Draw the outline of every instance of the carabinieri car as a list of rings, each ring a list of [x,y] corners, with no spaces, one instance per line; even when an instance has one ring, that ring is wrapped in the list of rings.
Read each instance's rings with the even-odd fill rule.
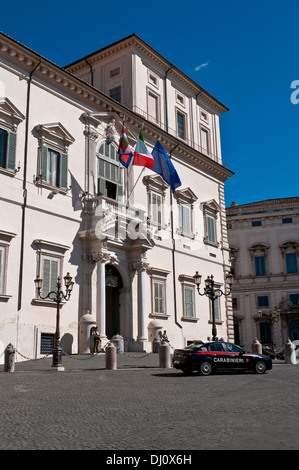
[[[182,370],[184,374],[191,374],[194,370],[198,371],[200,375],[208,376],[215,371],[232,370],[248,370],[259,374],[263,374],[268,370],[272,369],[272,361],[269,357],[259,354],[248,352],[236,345],[228,342],[223,342],[219,342],[197,343],[193,343],[182,349],[178,349],[174,350],[172,362],[173,367]]]

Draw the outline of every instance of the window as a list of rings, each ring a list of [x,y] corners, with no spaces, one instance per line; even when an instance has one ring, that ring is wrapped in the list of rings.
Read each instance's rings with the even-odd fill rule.
[[[290,293],[289,298],[293,305],[297,305],[299,302],[299,294],[291,294]]]
[[[252,227],[262,226],[262,221],[252,221]]]
[[[162,224],[162,195],[158,193],[152,192],[151,193],[151,221],[153,224],[160,225]]]
[[[268,296],[258,296],[257,299],[257,303],[258,307],[268,307],[269,305],[269,300]]]
[[[191,205],[187,204],[181,204],[180,206],[181,220],[181,231],[183,235],[188,235],[189,237],[192,233],[191,226]]]
[[[68,161],[67,155],[43,146],[42,151],[42,180],[44,183],[64,189],[67,189],[68,184],[67,183]]]
[[[283,268],[283,272],[285,272],[289,274],[298,273],[298,263],[297,258],[299,254],[299,244],[298,242],[294,240],[290,240],[280,245],[281,252],[282,254]]]
[[[12,240],[16,235],[16,234],[8,232],[2,231],[0,229],[0,296],[1,300],[7,301],[11,296],[6,294],[7,275],[8,267],[8,256],[10,244]]]
[[[98,194],[116,200],[122,197],[123,193],[123,169],[119,161],[117,154],[117,149],[115,145],[106,141],[105,141],[100,144],[97,156],[98,160]]]
[[[74,142],[74,139],[60,123],[55,123],[53,124],[41,124],[36,126],[35,129],[37,131],[39,142],[39,163],[38,168],[40,176],[36,180],[36,184],[48,185],[52,187],[59,188],[64,191],[67,191],[68,187],[68,146]]]
[[[212,243],[216,243],[216,222],[215,218],[207,215],[206,220],[207,218],[207,238],[208,242]]]
[[[197,197],[193,191],[189,188],[179,190],[181,189],[176,189],[175,193],[178,205],[178,212],[179,218],[178,222],[179,226],[177,233],[191,238],[195,238],[194,229],[194,203],[197,199]]]
[[[165,296],[164,292],[165,290],[165,286],[164,281],[153,280],[153,299],[154,313],[159,314],[164,314],[165,312]]]
[[[293,221],[293,219],[291,218],[283,218],[282,221],[283,225],[284,224],[292,223]]]
[[[120,103],[121,103],[121,86],[117,86],[109,90],[109,96],[116,101]]]
[[[297,273],[298,271],[297,262],[297,258],[296,253],[289,253],[285,255],[286,261],[286,267],[287,273]]]
[[[45,355],[52,354],[54,346],[54,334],[49,334],[41,333],[40,351],[40,355],[41,354]]]
[[[209,131],[205,129],[201,128],[200,130],[201,146],[202,152],[208,154],[209,152]]]
[[[0,294],[4,294],[4,281],[5,263],[5,247],[1,246],[0,247]]]
[[[259,324],[260,330],[260,342],[263,344],[270,343],[272,342],[271,329],[271,324],[268,322],[262,322]]]
[[[219,297],[216,297],[216,298],[214,302],[215,319],[216,323],[217,321],[219,322],[221,318],[220,313],[220,301]]]
[[[167,277],[170,272],[159,268],[152,267],[148,267],[147,271],[150,277],[151,281],[151,311],[150,315],[154,317],[158,315],[165,317],[168,317],[167,312],[166,289],[167,283]]]
[[[0,97],[0,119],[1,123],[0,134],[0,168],[12,172],[9,174],[16,174],[16,154],[17,134],[17,130],[18,126],[25,118],[9,99]]]
[[[41,278],[43,279],[41,297],[47,297],[48,293],[54,291],[56,292],[57,288],[57,279],[60,275],[60,259],[58,258],[50,257],[46,256],[42,256],[42,261]]]
[[[268,254],[269,246],[263,243],[259,243],[261,244],[255,244],[248,248],[250,253],[252,270],[253,275],[258,276],[265,276],[266,274],[269,270],[268,261]]]
[[[118,68],[115,68],[111,70],[110,70],[109,74],[109,78],[112,78],[116,76],[120,75],[120,67],[116,67]]]
[[[194,288],[185,286],[184,289],[184,317],[188,318],[192,318],[195,317],[194,312]]]
[[[185,116],[179,112],[177,110],[177,129],[178,137],[182,139],[184,139],[186,138],[185,125]]]
[[[265,265],[265,257],[263,256],[255,256],[254,260],[255,264],[255,275],[258,276],[263,276],[266,274]]]
[[[215,200],[211,200],[203,203],[204,228],[205,232],[204,238],[204,242],[213,245],[218,246],[217,237],[217,214],[220,210],[219,206]]]
[[[148,108],[148,119],[154,122],[158,121],[158,96],[150,92],[148,94],[148,104],[147,102]]]
[[[56,292],[57,288],[57,278],[60,277],[62,281],[63,263],[65,253],[70,247],[45,240],[37,239],[33,241],[33,247],[36,246],[37,250],[37,265],[36,274],[43,280],[42,285],[41,296],[46,297],[51,292]],[[33,302],[38,304],[46,301],[36,297]],[[53,301],[48,303],[55,305]],[[47,298],[46,302],[48,302]]]

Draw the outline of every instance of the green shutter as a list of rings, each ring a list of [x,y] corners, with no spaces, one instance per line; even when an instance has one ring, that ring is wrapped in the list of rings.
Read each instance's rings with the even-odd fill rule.
[[[47,182],[47,169],[48,153],[48,149],[47,147],[43,145],[42,147],[41,156],[41,166],[40,173],[42,177],[42,181],[45,182]]]
[[[213,217],[207,216],[207,231],[208,239],[211,243],[215,243],[216,242],[215,229],[215,220]]]
[[[190,288],[185,287],[185,316],[189,318],[192,318],[193,316],[193,290]]]
[[[68,187],[68,155],[64,153],[61,153],[60,156],[60,187],[63,189],[67,189]]]
[[[12,132],[8,132],[7,151],[7,169],[14,171],[15,171],[16,165],[16,133]]]
[[[106,181],[102,178],[98,178],[98,195],[102,195],[105,196]]]

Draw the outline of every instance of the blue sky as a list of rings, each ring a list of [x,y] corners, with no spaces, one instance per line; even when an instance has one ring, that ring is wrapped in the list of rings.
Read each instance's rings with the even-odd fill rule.
[[[183,2],[166,0],[139,1],[135,0],[114,0],[56,1],[46,2],[17,0],[13,3],[5,2],[1,5],[0,30],[57,64],[62,66],[131,34],[135,33],[230,109],[221,116],[222,159],[235,174],[225,185],[226,205],[230,205],[232,201],[242,204],[267,199],[298,196],[299,160],[299,104],[292,104],[291,95],[299,101],[299,94],[290,85],[299,78],[299,0],[187,0]]]

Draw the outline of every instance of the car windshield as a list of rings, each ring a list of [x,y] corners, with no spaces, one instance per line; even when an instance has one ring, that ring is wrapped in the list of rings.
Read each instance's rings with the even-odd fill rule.
[[[186,347],[183,349],[197,349],[201,348],[204,343],[203,342],[199,342],[197,343],[192,343],[190,344]]]

